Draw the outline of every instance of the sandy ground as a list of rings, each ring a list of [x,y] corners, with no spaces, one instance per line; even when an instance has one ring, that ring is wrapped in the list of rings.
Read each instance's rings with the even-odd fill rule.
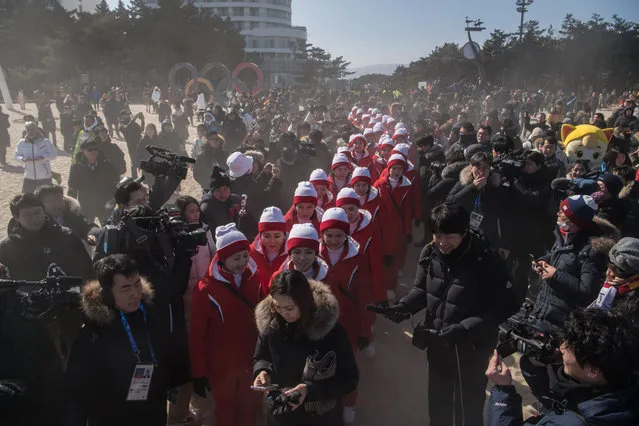
[[[422,426],[427,425],[427,377],[425,353],[413,348],[410,343],[412,330],[409,323],[398,325],[381,318],[377,320],[375,344],[377,355],[372,359],[367,359],[362,353],[358,355],[361,374],[356,425],[379,426],[387,425]],[[8,150],[7,156],[9,167],[0,172],[1,185],[0,196],[0,237],[6,236],[6,226],[10,218],[9,203],[12,197],[21,192],[23,170],[13,158],[13,152],[23,130],[23,114],[38,114],[34,104],[28,104],[25,111],[9,111],[11,126],[11,146]],[[411,248],[405,270],[399,294],[404,294],[410,288],[419,252],[418,248]],[[60,150],[58,156],[52,163],[53,169],[62,174],[62,184],[66,186],[70,164],[70,156]],[[190,176],[182,183],[181,192],[199,198],[201,191],[199,186]],[[533,402],[521,377],[520,371],[516,368],[513,372],[519,391],[524,397],[524,406]],[[152,122],[159,126],[157,116],[146,113],[143,105],[132,105],[132,113],[143,112],[147,123]],[[128,155],[124,141],[114,138],[122,150]],[[418,230],[415,237],[416,241],[421,239],[422,231]],[[191,136],[195,134],[195,127],[190,127]],[[58,131],[59,144],[62,145],[62,137]],[[54,106],[54,115],[58,115]],[[507,361],[512,365],[512,358]]]

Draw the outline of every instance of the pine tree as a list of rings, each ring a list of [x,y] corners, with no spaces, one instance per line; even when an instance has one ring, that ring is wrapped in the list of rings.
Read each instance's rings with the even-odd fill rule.
[[[101,2],[97,5],[95,10],[96,14],[103,15],[110,13],[110,9],[108,4],[106,0],[101,0]]]

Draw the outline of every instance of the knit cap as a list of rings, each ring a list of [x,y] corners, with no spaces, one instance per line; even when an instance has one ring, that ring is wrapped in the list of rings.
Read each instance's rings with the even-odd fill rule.
[[[394,154],[397,153],[401,154],[407,160],[410,147],[411,146],[405,143],[399,143],[397,144],[396,144],[391,152]]]
[[[299,182],[294,195],[294,205],[302,203],[312,203],[313,205],[317,205],[317,200],[318,196],[316,191],[311,182],[303,181],[304,182]]]
[[[373,130],[376,133],[382,133],[384,130],[384,125],[380,122],[379,122],[374,125]]]
[[[329,229],[339,229],[343,231],[348,234],[350,230],[350,226],[348,221],[348,217],[346,213],[342,208],[337,207],[334,207],[327,209],[323,216],[320,225],[320,233],[322,233]]]
[[[335,170],[337,167],[344,166],[351,168],[351,163],[346,155],[342,153],[339,153],[334,155],[332,162],[331,170]],[[365,139],[364,138],[364,143],[366,143]]]
[[[258,225],[258,231],[260,232],[277,231],[286,232],[286,225],[284,216],[281,210],[277,207],[266,207],[261,214],[260,219]]]
[[[356,167],[353,172],[350,184],[353,185],[358,182],[365,182],[370,185],[372,184],[372,180],[370,172],[368,168],[362,167]]]
[[[400,165],[405,169],[407,168],[407,164],[406,160],[401,154],[397,153],[392,155],[391,155],[388,161],[387,165],[388,169],[395,165]]]
[[[224,170],[220,166],[215,165],[212,170],[211,175],[210,188],[212,191],[221,187],[225,186],[230,188],[231,184],[230,179]]]
[[[300,247],[304,247],[312,249],[317,253],[319,253],[319,237],[315,228],[312,224],[308,223],[306,224],[294,224],[289,234],[287,242],[287,252],[290,253],[294,249]]]
[[[250,250],[250,244],[244,234],[237,229],[235,223],[231,223],[217,227],[215,231],[217,255],[220,260],[223,261],[229,257],[239,252],[246,250]]]
[[[326,172],[322,169],[316,169],[311,172],[310,178],[310,182],[314,185],[323,185],[328,186],[329,184],[328,176]]]
[[[404,136],[408,136],[408,131],[404,128],[400,128],[396,130],[395,131],[392,137],[394,139],[392,140],[396,140],[399,137]]]
[[[378,148],[381,149],[385,146],[389,146],[393,147],[395,146],[395,142],[390,137],[386,135],[382,135],[378,143]]]
[[[573,195],[563,200],[560,204],[560,211],[564,213],[569,220],[581,229],[586,228],[590,226],[597,210],[597,204],[591,196],[587,195]]]
[[[359,206],[359,198],[355,190],[351,188],[342,188],[337,195],[336,204],[337,207],[340,207],[344,205],[351,204]]]
[[[605,184],[607,190],[613,197],[617,197],[621,191],[623,187],[623,183],[619,176],[609,173],[602,173],[597,179]]]

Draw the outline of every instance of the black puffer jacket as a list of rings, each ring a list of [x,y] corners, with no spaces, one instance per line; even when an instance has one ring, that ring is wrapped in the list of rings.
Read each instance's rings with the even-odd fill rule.
[[[107,306],[102,297],[99,283],[95,281],[87,284],[83,289],[82,309],[87,320],[73,347],[65,377],[65,407],[64,426],[88,426],[139,425],[160,426],[166,424],[166,404],[167,390],[181,383],[171,383],[172,370],[175,366],[169,348],[169,336],[152,303],[154,289],[143,279],[143,300],[147,313],[147,328],[141,310],[125,315],[139,349],[141,364],[151,364],[151,357],[147,336],[147,329],[159,364],[154,368],[147,401],[127,402],[127,396],[134,370],[137,362],[117,311]]]
[[[447,165],[442,171],[440,176],[435,173],[431,175],[428,186],[427,197],[432,203],[432,205],[436,205],[444,201],[457,182],[459,181],[459,176],[461,172],[469,163],[463,162],[457,162]]]
[[[313,316],[304,335],[296,335],[291,327],[276,312],[270,295],[257,306],[255,313],[259,336],[255,352],[254,377],[264,370],[269,373],[272,382],[291,389],[301,383],[308,384],[308,393],[304,404],[296,410],[278,415],[270,413],[272,424],[280,426],[308,425],[313,426],[330,426],[342,424],[342,398],[356,388],[359,378],[357,365],[345,330],[338,322],[339,314],[339,305],[335,297],[327,286],[319,282],[310,281],[315,305]]]
[[[568,234],[566,241],[558,229],[554,230],[556,241],[549,254],[541,258],[558,270],[550,280],[544,280],[531,315],[537,318],[539,327],[547,331],[556,328],[561,328],[570,312],[580,307],[585,307],[595,299],[603,283],[607,265],[608,253],[620,236],[619,231],[609,222],[596,216],[594,223],[588,230]]]
[[[405,305],[405,312],[415,313],[426,308],[425,327],[436,330],[440,330],[450,325],[459,324],[463,325],[467,332],[469,341],[479,343],[494,343],[499,322],[510,313],[504,305],[510,299],[509,295],[511,286],[505,264],[501,258],[489,248],[488,242],[475,232],[469,231],[459,247],[446,256],[432,243],[426,246],[421,253],[413,288],[399,303]]]
[[[455,185],[448,196],[447,201],[463,206],[467,211],[471,212],[475,211],[480,212],[483,216],[479,229],[485,233],[493,247],[498,248],[502,247],[500,239],[499,224],[500,217],[504,214],[504,206],[508,200],[506,188],[501,183],[501,176],[495,172],[491,171],[486,184],[483,188],[479,189],[473,184],[474,179],[471,170],[471,166],[468,166],[460,172],[459,181]]]

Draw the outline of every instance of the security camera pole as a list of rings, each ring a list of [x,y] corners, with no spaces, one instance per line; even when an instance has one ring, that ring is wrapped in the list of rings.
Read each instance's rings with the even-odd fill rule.
[[[469,41],[465,47],[464,45],[464,56],[468,59],[477,61],[480,77],[480,81],[483,83],[487,82],[484,64],[478,44],[472,40],[471,32],[480,32],[486,29],[483,25],[484,24],[480,19],[474,20],[467,17],[465,19],[466,26],[464,31],[467,31]],[[469,48],[470,52],[466,52]]]

